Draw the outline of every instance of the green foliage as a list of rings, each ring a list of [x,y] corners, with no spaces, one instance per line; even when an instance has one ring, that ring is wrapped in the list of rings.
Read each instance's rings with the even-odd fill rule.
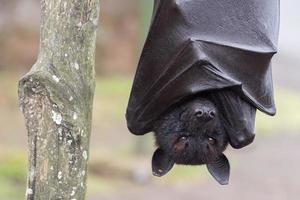
[[[12,182],[8,181],[3,181],[5,180],[0,179],[0,199],[3,200],[17,200],[24,199],[25,195],[25,184],[16,184]]]
[[[168,183],[180,183],[185,182],[185,181],[190,183],[194,181],[197,182],[199,182],[199,180],[204,180],[208,178],[208,173],[205,166],[189,166],[175,165],[172,169],[165,177],[164,180],[162,180],[161,179],[158,181],[163,181],[165,180]]]
[[[127,77],[117,76],[112,76],[110,77],[99,77],[97,78],[96,93],[96,97],[110,98],[114,97],[118,97],[122,99],[127,98],[128,95],[129,97],[129,93],[132,83],[131,79]]]
[[[117,124],[124,123],[125,113],[131,86],[131,79],[118,76],[112,77],[102,77],[97,80],[97,84],[95,93],[94,106],[94,118],[103,122],[110,126],[114,126]]]
[[[24,198],[25,193],[26,177],[26,162],[25,155],[23,156],[18,155],[13,153],[14,154],[10,154],[10,157],[2,157],[0,154],[0,199],[4,199],[15,200]]]
[[[143,44],[148,32],[151,20],[152,11],[153,5],[153,1],[145,0],[139,0],[140,20],[140,24],[139,28],[140,32],[140,43]]]
[[[21,156],[13,155],[11,157],[7,158],[2,158],[0,162],[0,179],[3,180],[9,180],[18,183],[24,182],[24,181],[26,178],[26,164],[25,157]]]

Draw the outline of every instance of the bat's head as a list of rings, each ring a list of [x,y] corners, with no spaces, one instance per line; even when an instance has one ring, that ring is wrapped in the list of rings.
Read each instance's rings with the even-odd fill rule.
[[[228,138],[222,127],[220,120],[218,111],[215,105],[211,101],[201,98],[195,98],[193,99],[173,107],[170,111],[164,114],[155,124],[154,129],[156,141],[158,148],[153,156],[152,165],[154,175],[161,176],[167,173],[171,169],[174,164],[197,165],[207,164],[210,172],[215,176],[216,173],[224,173],[224,169],[228,171],[228,174],[223,176],[229,176],[229,164],[223,153],[228,144]],[[222,184],[226,184],[226,180],[221,180]],[[220,166],[215,166],[216,162]]]

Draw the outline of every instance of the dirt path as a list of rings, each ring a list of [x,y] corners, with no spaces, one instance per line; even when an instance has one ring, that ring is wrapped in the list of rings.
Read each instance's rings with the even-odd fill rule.
[[[211,179],[199,184],[163,187],[154,185],[148,185],[136,190],[126,188],[122,191],[108,195],[102,195],[87,198],[90,200],[163,200],[235,200],[298,200],[300,193],[300,185],[299,181],[300,175],[300,158],[299,154],[300,134],[280,134],[270,137],[257,137],[255,142],[251,147],[238,151],[231,151],[226,153],[232,162],[232,172],[230,186],[219,186]]]

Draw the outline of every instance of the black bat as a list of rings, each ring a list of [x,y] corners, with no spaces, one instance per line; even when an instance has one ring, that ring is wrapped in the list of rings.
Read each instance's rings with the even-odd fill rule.
[[[229,179],[230,167],[227,159],[223,152],[226,148],[228,143],[228,138],[224,131],[221,122],[218,109],[212,102],[204,98],[197,97],[175,106],[155,122],[154,129],[156,141],[158,148],[153,155],[152,164],[153,174],[156,176],[163,176],[172,168],[174,164],[197,165],[207,164],[208,169],[220,184],[227,184]]]
[[[156,143],[158,147],[153,156],[152,163],[153,174],[157,176],[163,176],[171,169],[174,164],[195,165],[199,165],[206,164],[209,171],[220,184],[227,184],[229,180],[230,168],[229,161],[223,153],[229,143],[236,148],[240,148],[249,144],[254,140],[254,124],[256,109],[238,96],[231,89],[223,89],[209,92],[204,92],[194,97],[190,97],[172,106],[155,121],[153,128],[155,135]]]
[[[252,142],[254,138],[254,131],[255,113],[257,109],[270,115],[274,115],[276,111],[274,103],[271,67],[271,60],[277,49],[277,45],[279,25],[279,0],[271,0],[265,1],[255,0],[155,0],[151,27],[139,62],[130,97],[126,114],[128,129],[136,135],[142,135],[154,130],[157,123],[171,108],[175,110],[185,101],[201,94],[201,98],[213,103],[219,114],[218,124],[209,128],[218,130],[218,126],[224,127],[225,134],[228,138],[229,143],[235,148],[241,148]],[[165,150],[158,150],[157,157],[164,159],[170,157],[170,152]],[[203,92],[209,92],[209,95],[202,95]],[[203,125],[204,130],[208,125]],[[217,154],[225,159],[222,154]]]

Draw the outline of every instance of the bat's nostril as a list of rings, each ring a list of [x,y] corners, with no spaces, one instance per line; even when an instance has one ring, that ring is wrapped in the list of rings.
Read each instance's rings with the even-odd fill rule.
[[[216,118],[215,117],[216,114],[215,111],[212,110],[211,112],[210,110],[208,115],[210,119]]]
[[[203,110],[198,110],[197,112],[196,110],[195,116],[198,118],[202,118],[204,114]]]
[[[198,117],[196,118],[201,120],[208,121],[214,119],[216,115],[216,112],[213,110],[208,111],[198,110],[195,114],[195,116]]]

